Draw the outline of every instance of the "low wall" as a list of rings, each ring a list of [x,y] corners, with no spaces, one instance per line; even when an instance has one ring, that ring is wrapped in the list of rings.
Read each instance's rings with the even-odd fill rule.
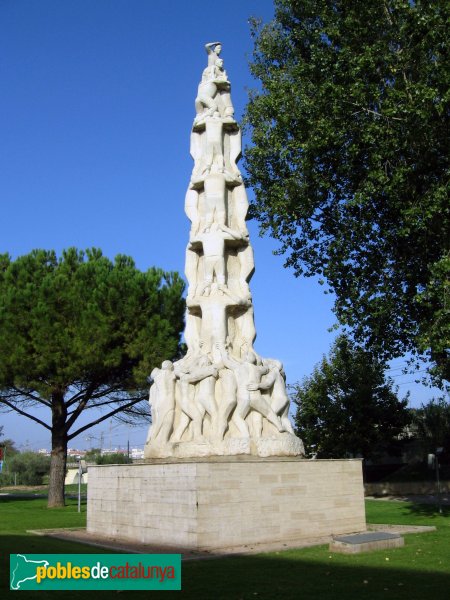
[[[435,482],[380,482],[376,483],[368,483],[364,484],[365,496],[386,496],[390,495],[394,496],[413,495],[432,495],[436,494],[437,488]],[[441,483],[441,492],[446,494],[450,493],[450,481],[445,481]]]
[[[218,460],[165,462],[161,461],[128,465],[98,465],[90,468],[88,492],[87,531],[94,534],[144,543],[196,549],[223,549],[238,545],[300,540],[366,530],[361,460],[304,460],[293,458],[280,459],[232,460]]]
[[[69,468],[67,471],[65,479],[65,485],[74,484],[78,484],[79,474],[79,469],[77,468]],[[88,482],[88,474],[87,472],[82,474],[81,479],[81,483],[83,484],[87,484]]]

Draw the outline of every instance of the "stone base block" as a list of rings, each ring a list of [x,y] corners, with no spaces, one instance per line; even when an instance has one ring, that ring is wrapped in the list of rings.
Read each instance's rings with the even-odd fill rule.
[[[398,534],[380,531],[378,532],[372,532],[348,536],[337,537],[329,544],[329,550],[335,552],[347,554],[351,554],[367,552],[371,551],[401,547],[404,545],[404,538]]]
[[[90,467],[89,476],[87,526],[88,533],[119,539],[188,549],[218,551],[248,544],[264,544],[299,541],[366,530],[361,462],[357,460],[307,460],[295,458],[271,458],[227,457],[213,459],[157,460],[131,465],[102,465]]]
[[[201,457],[209,457],[247,455],[263,457],[304,456],[305,452],[303,442],[293,434],[285,432],[271,437],[262,437],[255,441],[248,437],[231,437],[214,442],[206,440],[202,442],[192,441],[170,442],[162,446],[146,444],[144,451],[145,459],[160,458],[174,458],[179,459]]]

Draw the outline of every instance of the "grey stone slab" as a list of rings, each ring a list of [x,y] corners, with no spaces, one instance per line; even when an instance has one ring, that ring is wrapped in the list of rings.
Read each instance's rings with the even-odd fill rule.
[[[378,531],[380,532],[368,532],[357,534],[352,535],[335,537],[334,541],[350,544],[360,544],[383,540],[396,539],[402,537],[398,534],[385,532]]]
[[[354,554],[372,551],[398,548],[404,546],[404,539],[400,534],[380,531],[376,532],[370,532],[345,536],[336,536],[331,542],[329,546],[330,551],[347,554]]]

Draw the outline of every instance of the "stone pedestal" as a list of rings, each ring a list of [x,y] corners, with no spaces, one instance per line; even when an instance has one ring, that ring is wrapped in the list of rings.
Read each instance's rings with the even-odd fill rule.
[[[89,476],[87,533],[150,544],[190,549],[218,551],[248,544],[276,544],[280,542],[301,542],[308,539],[362,531],[366,530],[361,462],[357,460],[304,460],[293,458],[220,457],[216,459],[174,461],[158,461],[129,465],[106,465],[90,467]]]

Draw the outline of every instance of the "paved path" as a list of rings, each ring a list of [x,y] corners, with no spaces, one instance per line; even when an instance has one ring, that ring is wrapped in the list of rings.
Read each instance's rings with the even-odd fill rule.
[[[411,502],[416,504],[437,505],[438,501],[437,496],[433,495],[411,495],[393,496],[387,495],[382,497],[378,496],[366,496],[366,499],[374,500],[387,501],[396,501]],[[450,494],[446,493],[441,495],[441,502],[443,506],[450,506]]]

